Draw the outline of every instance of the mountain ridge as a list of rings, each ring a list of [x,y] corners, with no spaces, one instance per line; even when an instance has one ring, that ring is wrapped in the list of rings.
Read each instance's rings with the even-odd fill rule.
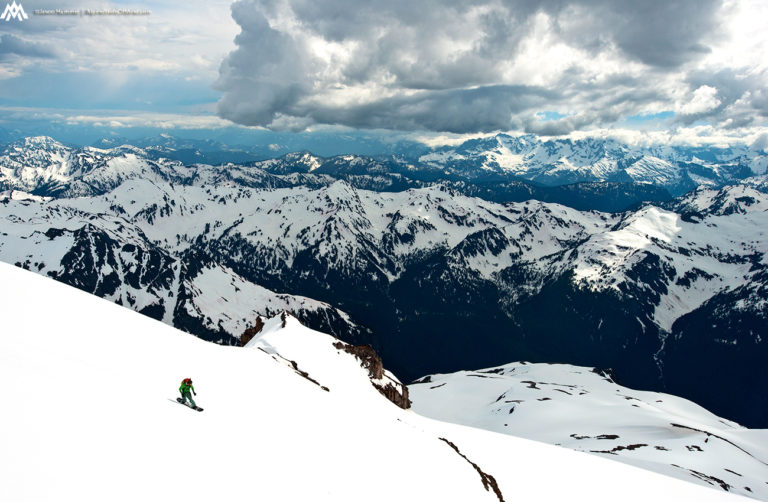
[[[112,263],[144,271],[145,256],[155,256],[155,263],[178,264],[190,271],[160,316],[157,291],[130,292],[140,309],[154,304],[155,316],[164,317],[173,301],[197,311],[190,321],[188,308],[173,308],[181,320],[170,321],[209,339],[235,343],[246,326],[220,317],[209,322],[185,291],[203,291],[202,282],[243,285],[223,289],[234,295],[256,287],[320,301],[326,306],[298,316],[311,325],[337,333],[351,343],[371,343],[406,380],[430,373],[501,364],[513,358],[616,368],[626,384],[692,397],[717,413],[753,426],[768,423],[768,409],[754,405],[766,376],[755,370],[764,352],[766,305],[759,299],[766,287],[765,232],[766,198],[765,182],[760,176],[720,188],[701,187],[681,198],[620,213],[583,211],[539,200],[504,204],[468,196],[445,183],[390,193],[365,190],[328,175],[301,174],[277,175],[249,166],[188,166],[119,155],[120,162],[104,165],[103,183],[79,180],[52,199],[13,193],[0,204],[5,236],[0,246],[0,258],[78,284],[77,277],[90,276],[86,289],[98,294],[108,285],[128,279],[114,276]],[[714,397],[697,393],[702,380],[723,391]],[[706,370],[713,366],[730,366],[729,374],[719,378]],[[193,281],[202,272],[216,271],[221,280]],[[166,273],[163,297],[167,299],[174,275]],[[700,365],[691,365],[685,358],[685,352],[698,354]],[[745,389],[738,399],[726,390],[734,386]],[[236,320],[242,313],[219,311]],[[120,252],[127,243],[136,249]]]
[[[0,187],[13,188],[42,195],[52,195],[67,190],[66,181],[75,179],[80,167],[98,170],[123,155],[136,155],[146,160],[147,169],[165,171],[177,176],[179,165],[198,168],[181,170],[193,177],[202,170],[225,178],[227,170],[256,173],[260,183],[271,174],[273,184],[285,186],[311,183],[317,186],[341,179],[358,188],[380,191],[399,191],[442,183],[449,184],[463,193],[501,202],[523,201],[530,199],[563,203],[579,209],[621,211],[643,201],[664,201],[698,186],[718,187],[764,173],[768,167],[768,155],[744,145],[730,148],[704,147],[633,147],[605,139],[543,141],[531,136],[516,138],[502,134],[482,140],[470,140],[457,147],[436,147],[432,153],[415,156],[380,155],[376,156],[350,155],[319,157],[306,151],[286,154],[270,159],[244,162],[227,146],[205,141],[202,148],[222,148],[217,164],[206,167],[208,159],[172,155],[175,150],[145,142],[143,148],[109,143],[110,148],[69,147],[45,137],[21,140],[8,144],[0,157]],[[24,160],[24,151],[51,150],[48,156],[49,173],[42,173],[40,166],[45,160],[32,156]],[[107,187],[70,187],[69,191],[97,193]],[[37,166],[34,171],[22,168],[22,164]],[[514,154],[509,148],[510,143],[517,145]],[[159,138],[165,143],[180,140]],[[227,163],[227,152],[233,155]]]

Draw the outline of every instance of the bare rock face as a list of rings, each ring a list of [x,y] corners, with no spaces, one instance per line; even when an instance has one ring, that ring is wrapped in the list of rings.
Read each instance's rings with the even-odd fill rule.
[[[380,380],[384,373],[383,363],[380,357],[370,345],[351,345],[341,342],[337,342],[333,344],[335,348],[343,350],[357,357],[361,362],[361,366],[368,369],[370,379]]]
[[[403,409],[410,409],[411,403],[408,393],[408,388],[404,385],[397,383],[388,382],[387,384],[382,387],[374,383],[374,387],[376,387],[379,392],[396,405]]]
[[[254,325],[246,329],[243,333],[240,338],[240,346],[245,346],[249,342],[259,333],[260,333],[264,326],[264,321],[258,316],[254,324]]]
[[[383,395],[392,402],[403,409],[408,409],[411,405],[408,395],[408,390],[406,386],[390,378],[384,371],[382,359],[370,345],[350,345],[340,341],[334,343],[334,347],[344,351],[353,355],[360,361],[363,368],[367,369],[373,386]]]

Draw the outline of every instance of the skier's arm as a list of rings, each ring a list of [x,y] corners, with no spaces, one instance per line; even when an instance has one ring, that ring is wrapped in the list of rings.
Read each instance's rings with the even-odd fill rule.
[[[193,395],[197,396],[196,395],[196,393],[194,389],[193,385],[190,385],[190,390],[192,391]]]

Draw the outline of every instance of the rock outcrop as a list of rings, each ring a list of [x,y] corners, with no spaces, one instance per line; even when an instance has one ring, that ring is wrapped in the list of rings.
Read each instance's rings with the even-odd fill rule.
[[[409,409],[411,405],[408,394],[408,388],[403,384],[387,375],[384,369],[382,359],[370,345],[351,345],[340,341],[334,343],[334,347],[344,351],[353,355],[360,361],[363,368],[367,369],[373,386],[384,396],[389,400],[401,408],[405,409]]]

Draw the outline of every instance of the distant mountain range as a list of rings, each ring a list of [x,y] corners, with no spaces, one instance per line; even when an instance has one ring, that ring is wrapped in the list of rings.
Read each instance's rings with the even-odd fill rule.
[[[657,146],[639,147],[620,143],[612,139],[546,140],[530,135],[515,137],[503,134],[467,141],[457,146],[432,148],[402,143],[397,153],[374,156],[346,155],[320,157],[307,152],[290,153],[277,157],[275,153],[285,150],[281,145],[230,146],[213,140],[188,140],[164,134],[128,143],[119,138],[104,139],[89,147],[68,147],[47,137],[25,138],[8,144],[3,151],[1,168],[18,170],[23,163],[30,160],[34,166],[59,164],[59,169],[46,174],[56,178],[56,185],[41,183],[27,168],[24,179],[5,171],[1,180],[4,186],[47,195],[66,186],[89,163],[93,166],[131,150],[149,161],[165,163],[224,165],[233,163],[253,167],[275,175],[303,174],[298,183],[318,185],[341,179],[358,188],[377,191],[399,191],[442,183],[464,194],[499,202],[518,202],[532,199],[559,203],[582,210],[623,211],[643,202],[660,202],[685,193],[698,186],[719,187],[753,176],[765,174],[768,169],[768,156],[764,150],[743,145],[727,147]],[[289,185],[297,180],[282,180]]]
[[[519,359],[615,368],[621,384],[664,391],[690,398],[718,414],[751,426],[768,426],[768,406],[761,397],[768,380],[763,363],[768,355],[768,234],[768,184],[763,171],[765,156],[748,148],[710,151],[662,149],[654,157],[677,167],[649,160],[605,160],[626,148],[602,142],[586,153],[565,157],[573,169],[541,159],[556,159],[568,143],[503,137],[425,154],[417,161],[349,156],[320,158],[304,152],[248,164],[188,165],[127,145],[107,149],[67,147],[48,138],[30,138],[7,146],[0,156],[0,187],[5,190],[0,207],[0,259],[54,277],[214,341],[235,344],[254,317],[288,309],[309,325],[355,343],[372,343],[396,373],[407,380],[430,373],[496,365]],[[559,193],[612,212],[598,212],[534,199]],[[687,182],[699,187],[673,200],[669,190],[681,190]],[[590,142],[571,143],[568,151],[583,152]],[[585,183],[555,186],[556,180],[581,180]],[[475,161],[456,164],[457,154]],[[505,146],[501,153],[489,149],[493,144]]]
[[[758,174],[764,174],[768,165],[768,158],[764,151],[753,149],[745,145],[728,147],[654,146],[641,147],[624,144],[612,139],[589,138],[581,140],[544,140],[532,135],[516,137],[498,135],[491,138],[468,141],[456,147],[443,147],[420,157],[419,161],[443,170],[462,174],[470,178],[492,175],[501,176],[515,176],[549,186],[583,182],[599,182],[644,183],[666,188],[674,195],[679,195],[699,186],[720,186]]]

